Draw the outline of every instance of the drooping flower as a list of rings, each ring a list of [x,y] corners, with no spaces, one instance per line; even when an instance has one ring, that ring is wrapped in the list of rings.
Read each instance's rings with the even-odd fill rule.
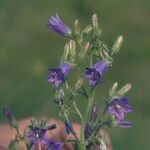
[[[97,117],[98,117],[99,109],[98,105],[94,104],[91,111],[90,120],[92,121],[96,121]]]
[[[56,142],[52,140],[50,140],[48,146],[47,150],[62,150],[62,146],[63,148],[64,143],[60,142]]]
[[[49,23],[47,24],[48,28],[49,28],[55,31],[61,35],[64,36],[68,36],[66,35],[71,33],[71,29],[65,24],[64,23],[59,17],[57,13],[55,16],[50,16],[49,19]]]
[[[66,120],[65,125],[66,131],[68,134],[73,133],[74,135],[74,132],[73,127],[71,122],[67,122]]]
[[[133,125],[133,123],[128,121],[122,120],[123,121],[118,121],[118,125],[122,128],[131,128]]]
[[[85,138],[87,139],[92,135],[93,131],[91,125],[88,123],[86,123],[84,134],[85,134]]]
[[[127,98],[123,97],[122,98],[114,99],[111,101],[107,109],[107,113],[111,114],[109,115],[113,115],[119,120],[124,120],[124,117],[125,113],[129,113],[133,111],[132,107],[130,106]]]
[[[101,83],[102,79],[102,76],[104,72],[106,72],[109,66],[109,65],[105,60],[101,60],[99,61],[91,68],[86,68],[86,71],[84,75],[85,77],[88,81],[90,86],[94,86],[100,83]]]
[[[56,68],[49,69],[49,74],[47,80],[48,78],[48,82],[52,83],[55,87],[59,87],[59,85],[65,81],[67,76],[71,71],[72,68],[71,65],[66,63],[67,64],[62,64],[60,67]]]
[[[47,137],[45,135],[46,131],[55,129],[56,127],[56,126],[54,123],[53,125],[46,127],[43,128],[35,126],[32,130],[27,133],[27,138],[31,143],[36,144],[48,144],[49,143]]]

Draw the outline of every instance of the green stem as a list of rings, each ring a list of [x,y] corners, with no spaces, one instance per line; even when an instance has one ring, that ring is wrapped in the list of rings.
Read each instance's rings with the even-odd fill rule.
[[[73,105],[76,112],[82,121],[82,116],[77,106],[75,101],[73,101]]]
[[[74,102],[74,97],[72,100],[73,102],[72,102],[75,110],[78,115],[82,121],[82,116],[79,109],[78,108],[75,101]],[[67,91],[70,93],[70,91],[67,81],[65,82]]]
[[[86,146],[84,132],[86,124],[88,120],[88,118],[90,114],[90,112],[94,102],[95,88],[93,87],[91,91],[91,96],[89,96],[87,108],[84,116],[82,120],[81,133],[80,146],[80,150],[86,150]]]

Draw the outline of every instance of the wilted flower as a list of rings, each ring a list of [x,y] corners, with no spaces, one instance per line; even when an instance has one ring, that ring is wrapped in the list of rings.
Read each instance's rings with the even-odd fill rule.
[[[71,69],[71,65],[69,64],[62,64],[61,66],[57,68],[49,69],[49,74],[47,80],[48,78],[48,82],[52,83],[55,87],[59,87],[59,85],[65,81],[68,74],[70,73]]]
[[[84,75],[85,77],[88,81],[90,86],[94,86],[100,83],[101,83],[103,73],[107,70],[109,66],[107,62],[105,60],[101,60],[97,62],[94,66],[95,67],[90,68],[86,68],[87,70]]]
[[[85,138],[87,139],[92,135],[93,131],[91,125],[88,123],[86,123],[84,134],[85,134]]]
[[[49,143],[48,140],[45,135],[46,131],[51,130],[56,128],[56,126],[54,123],[53,125],[46,127],[43,128],[35,126],[32,130],[27,133],[27,139],[34,144],[48,144]]]
[[[118,121],[118,125],[122,128],[128,128],[132,127],[133,123],[128,121],[122,120],[123,121]]]
[[[68,134],[73,133],[74,134],[73,126],[72,126],[71,122],[67,122],[66,120],[65,125],[66,131]]]
[[[48,146],[47,150],[62,150],[62,146],[63,148],[64,143],[61,142],[57,142],[50,140]]]
[[[113,115],[119,120],[124,120],[124,113],[128,113],[133,111],[132,107],[129,105],[128,100],[127,98],[123,97],[122,98],[114,99],[111,101],[107,109],[107,112],[112,115]]]
[[[94,104],[92,108],[90,118],[92,121],[96,121],[99,111],[99,109],[98,105]]]
[[[56,16],[50,16],[49,19],[49,23],[47,24],[48,28],[49,28],[55,31],[63,36],[67,36],[67,34],[71,33],[71,29],[65,24],[63,22],[59,17],[57,13]]]

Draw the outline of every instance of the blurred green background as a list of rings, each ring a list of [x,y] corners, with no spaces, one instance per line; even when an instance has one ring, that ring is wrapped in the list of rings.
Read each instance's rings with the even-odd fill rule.
[[[0,108],[2,111],[3,105],[9,105],[13,111],[17,119],[21,119],[38,114],[46,114],[49,116],[58,116],[57,112],[57,108],[54,104],[52,98],[54,94],[52,87],[46,82],[47,69],[53,66],[57,66],[65,44],[66,40],[52,31],[48,30],[45,25],[48,21],[48,16],[53,15],[58,12],[61,17],[70,27],[73,27],[74,21],[77,18],[81,21],[81,28],[90,23],[91,16],[94,12],[98,13],[100,24],[102,27],[103,39],[111,46],[118,35],[124,35],[124,43],[119,54],[116,58],[111,71],[106,74],[104,87],[99,88],[101,94],[97,95],[98,100],[101,100],[103,96],[106,96],[108,90],[111,86],[113,82],[118,81],[122,87],[125,83],[131,82],[133,86],[132,90],[129,93],[131,103],[135,109],[134,113],[128,115],[128,120],[134,121],[134,127],[130,129],[112,129],[110,133],[114,150],[150,150],[150,102],[149,98],[150,94],[150,30],[150,0],[66,0],[24,0],[0,0]],[[0,123],[6,122],[1,112],[0,119]],[[79,103],[84,102],[81,99]]]

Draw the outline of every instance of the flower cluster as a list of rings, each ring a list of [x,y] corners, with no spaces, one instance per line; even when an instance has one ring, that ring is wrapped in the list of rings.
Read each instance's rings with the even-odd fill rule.
[[[96,104],[95,101],[100,99],[95,98],[95,92],[98,87],[103,84],[103,77],[106,72],[110,69],[113,63],[114,57],[118,53],[120,48],[123,41],[123,37],[119,36],[112,47],[113,48],[108,47],[102,40],[101,34],[101,30],[98,23],[98,19],[96,14],[93,14],[91,24],[81,30],[78,19],[75,22],[75,29],[73,30],[67,25],[59,18],[58,14],[55,16],[50,16],[49,21],[47,25],[48,29],[51,29],[69,40],[66,44],[61,58],[58,67],[51,67],[48,71],[47,80],[54,88],[55,92],[54,101],[57,105],[60,119],[64,128],[63,134],[66,134],[67,140],[64,139],[64,142],[58,141],[54,141],[53,139],[49,139],[46,135],[47,132],[50,132],[56,128],[55,124],[50,125],[46,126],[46,119],[42,118],[39,122],[35,119],[31,120],[31,123],[26,130],[24,135],[20,134],[18,125],[10,111],[7,106],[4,109],[4,114],[8,121],[11,127],[16,129],[17,133],[16,138],[11,142],[10,147],[12,148],[21,141],[24,141],[27,149],[32,149],[33,146],[38,146],[40,150],[42,145],[44,145],[46,150],[62,150],[65,143],[72,142],[72,146],[73,146],[77,149],[85,150],[87,149],[93,149],[93,147],[98,147],[99,149],[106,150],[107,148],[105,136],[99,132],[101,128],[106,127],[116,127],[127,128],[132,127],[132,123],[125,119],[127,113],[133,112],[133,108],[129,105],[128,98],[125,97],[126,92],[130,90],[132,84],[127,84],[118,90],[118,83],[115,83],[109,91],[108,97],[103,98],[105,102],[104,104]],[[80,138],[71,122],[77,121],[81,124],[80,133]],[[83,103],[82,107],[82,111],[78,108],[79,96],[85,100],[80,100],[80,104]],[[73,79],[70,85],[69,75],[74,73]],[[88,84],[83,81],[87,80]],[[99,103],[103,103],[100,100]]]

